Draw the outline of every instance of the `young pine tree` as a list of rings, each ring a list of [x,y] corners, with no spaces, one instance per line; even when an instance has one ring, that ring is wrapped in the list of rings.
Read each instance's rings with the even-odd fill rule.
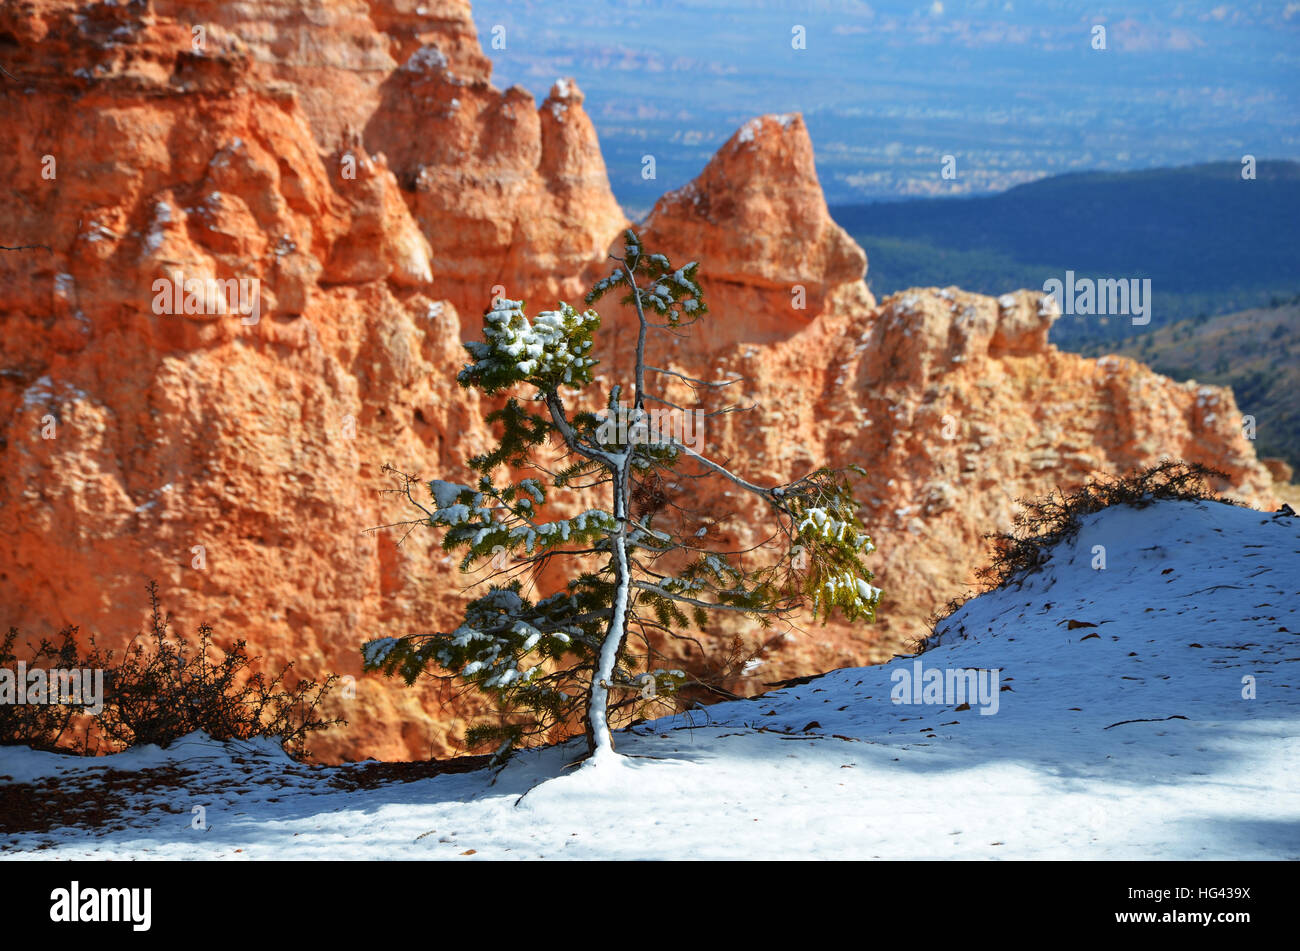
[[[572,408],[594,381],[596,311],[579,312],[565,302],[528,320],[520,302],[498,299],[484,316],[483,341],[465,344],[472,360],[458,375],[460,385],[507,398],[488,418],[501,434],[496,449],[467,461],[479,479],[472,485],[436,480],[423,485],[405,476],[402,491],[424,514],[418,521],[442,532],[444,549],[462,553],[462,572],[497,565],[491,589],[468,605],[463,622],[454,631],[375,639],[362,646],[365,669],[401,675],[409,685],[428,670],[472,686],[494,697],[501,717],[469,730],[469,745],[498,744],[500,754],[525,741],[583,724],[590,756],[612,756],[611,718],[628,715],[647,696],[670,696],[685,681],[683,672],[656,668],[651,635],[681,636],[719,612],[738,612],[764,625],[810,606],[825,619],[836,607],[849,619],[873,620],[880,594],[861,559],[874,549],[861,524],[845,473],[822,468],[785,485],[760,486],[701,452],[679,427],[654,425],[668,412],[685,412],[647,384],[647,377],[697,388],[715,386],[646,364],[646,341],[651,330],[677,333],[707,313],[694,262],[676,270],[663,254],[645,253],[635,232],[627,231],[624,253],[585,297],[589,306],[611,291],[621,291],[638,319],[627,406],[624,386],[613,386],[601,413]],[[687,532],[680,508],[666,503],[663,487],[705,477],[723,479],[756,499],[771,522],[771,539],[754,551],[711,550],[701,532]],[[535,600],[522,581],[556,558],[570,563],[566,587]],[[568,518],[548,518],[560,494],[603,502]],[[564,466],[551,473],[543,463],[558,452]],[[629,650],[629,633],[645,644],[644,655]],[[522,471],[541,476],[514,479]]]

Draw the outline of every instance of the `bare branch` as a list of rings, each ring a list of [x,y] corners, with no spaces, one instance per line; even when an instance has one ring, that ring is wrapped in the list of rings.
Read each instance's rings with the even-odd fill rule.
[[[740,377],[723,381],[705,381],[682,374],[678,372],[649,365],[645,365],[645,369],[665,375],[674,377],[694,386],[714,387],[720,388],[744,381]]]

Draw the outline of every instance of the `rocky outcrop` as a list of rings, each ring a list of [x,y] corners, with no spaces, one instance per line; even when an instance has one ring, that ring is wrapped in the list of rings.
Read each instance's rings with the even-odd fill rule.
[[[767,343],[790,336],[823,311],[828,294],[839,286],[860,283],[867,270],[866,254],[830,216],[816,173],[812,145],[801,115],[762,116],[749,121],[727,141],[697,179],[659,199],[644,225],[646,246],[664,249],[674,261],[698,260],[708,280],[709,305],[719,314],[736,315],[701,326],[693,344],[713,348],[735,342]]]
[[[360,674],[357,644],[364,631],[448,622],[461,585],[443,554],[368,531],[405,515],[381,490],[392,487],[379,468],[390,460],[412,471],[458,471],[466,449],[487,444],[481,411],[451,373],[463,358],[458,311],[433,293],[431,252],[386,161],[352,141],[323,156],[300,99],[247,54],[193,57],[188,27],[145,7],[93,7],[87,15],[71,3],[43,5],[30,17],[10,6],[0,32],[20,38],[0,112],[17,141],[0,158],[0,170],[17,195],[0,213],[6,244],[46,243],[52,249],[0,254],[0,410],[4,415],[0,525],[0,596],[5,619],[34,637],[74,622],[112,647],[140,628],[143,582],[156,577],[180,628],[211,619],[220,639],[244,637],[269,666],[292,660],[307,675]],[[405,691],[366,677],[337,709],[353,726],[322,742],[318,755],[428,756],[464,726],[455,713],[439,715],[436,687]]]
[[[389,152],[402,179],[410,185],[412,211],[432,244],[439,291],[463,313],[466,337],[480,333],[482,312],[495,295],[523,299],[535,307],[552,306],[560,299],[579,300],[604,263],[607,250],[628,223],[611,192],[595,132],[582,107],[583,95],[573,81],[559,81],[539,110],[523,88],[488,94],[467,89],[435,67],[430,74],[398,70],[386,92],[386,104],[366,128],[367,142],[393,143]],[[425,94],[450,103],[442,113],[421,106],[419,115],[410,112]],[[433,147],[397,146],[398,142],[430,143]]]
[[[248,0],[236,4],[218,0],[151,0],[141,18],[147,24],[182,32],[181,41],[199,61],[238,54],[250,60],[259,80],[271,87],[278,85],[298,96],[318,146],[325,152],[333,151],[351,130],[363,129],[384,102],[384,88],[396,68],[420,69],[437,63],[466,85],[487,93],[492,64],[480,50],[468,0]],[[131,7],[142,11],[147,5],[137,1]],[[383,150],[384,144],[370,143],[373,150]],[[39,3],[38,11],[56,4]],[[91,6],[93,12],[111,4]]]
[[[248,62],[250,76],[267,90],[296,97],[321,155],[337,163],[363,152],[384,158],[403,186],[413,214],[428,240],[440,293],[462,315],[465,334],[477,332],[479,316],[500,284],[510,296],[538,302],[579,295],[592,280],[593,269],[627,222],[610,189],[595,131],[582,108],[583,94],[572,80],[560,80],[540,109],[522,86],[501,91],[490,85],[491,64],[480,48],[466,0],[298,0],[255,0],[247,3],[154,1],[148,19],[186,49],[181,59],[200,66],[234,57]],[[195,30],[202,30],[203,46],[193,51]]]
[[[0,210],[2,243],[49,248],[0,254],[0,618],[35,639],[74,622],[111,647],[141,627],[146,579],[156,578],[180,628],[212,620],[218,639],[244,637],[269,666],[293,659],[305,675],[358,675],[355,697],[340,696],[333,711],[351,722],[314,746],[321,759],[445,755],[477,707],[431,683],[412,689],[360,675],[358,644],[375,635],[448,626],[473,591],[423,530],[401,543],[409,510],[380,469],[385,462],[418,476],[464,479],[463,458],[489,445],[482,405],[453,379],[495,287],[537,306],[582,294],[624,226],[577,86],[561,80],[539,109],[523,89],[495,90],[464,2],[81,3],[29,0],[0,8],[1,120],[12,136],[0,164],[11,198]],[[1271,481],[1238,431],[1230,392],[1177,385],[1128,360],[1088,361],[1053,350],[1038,296],[1022,292],[996,300],[952,290],[914,290],[876,305],[862,281],[866,257],[828,216],[801,118],[758,118],[741,129],[695,182],[660,201],[647,224],[647,244],[700,265],[712,312],[691,341],[657,340],[653,359],[697,377],[744,377],[725,397],[755,409],[714,419],[704,434],[708,449],[774,484],[823,464],[864,466],[863,496],[886,598],[879,627],[779,632],[764,649],[762,666],[739,686],[888,656],[966,582],[982,554],[981,534],[1007,526],[1016,498],[1169,455],[1206,462],[1228,471],[1236,494],[1267,501]],[[699,634],[706,650],[664,645],[685,663],[706,667],[734,633],[754,645],[755,632],[721,626]],[[702,483],[691,507],[717,515],[743,502]],[[612,352],[601,369],[610,383],[621,362]],[[742,516],[730,541],[754,541]]]
[[[988,554],[984,534],[1009,528],[1021,500],[1168,458],[1202,462],[1226,473],[1228,493],[1260,504],[1275,505],[1272,479],[1241,432],[1241,418],[1230,390],[1172,382],[1128,358],[1093,360],[1058,351],[1045,341],[1054,313],[1039,293],[1022,291],[996,299],[951,288],[917,289],[891,296],[874,309],[864,305],[858,288],[846,286],[829,295],[826,310],[807,327],[772,346],[739,345],[716,359],[715,376],[744,378],[725,392],[727,402],[755,405],[749,413],[723,417],[706,431],[706,445],[755,464],[748,477],[773,483],[824,464],[863,467],[859,490],[865,521],[879,548],[870,558],[885,593],[875,627],[813,626],[773,638],[763,666],[731,686],[738,691],[756,691],[762,683],[824,668],[885,660],[925,631],[924,619],[974,582],[973,571]],[[760,533],[745,526],[765,524],[742,508],[729,544],[742,550],[761,541]],[[717,497],[701,506],[706,512],[743,503],[716,486]]]

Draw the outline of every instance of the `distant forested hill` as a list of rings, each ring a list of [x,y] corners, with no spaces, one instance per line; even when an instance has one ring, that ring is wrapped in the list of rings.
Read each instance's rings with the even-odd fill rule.
[[[833,207],[832,214],[869,253],[868,282],[878,297],[907,287],[957,285],[967,290],[995,294],[1022,287],[1041,288],[1044,281],[1073,269],[1079,277],[1152,279],[1152,325],[1135,328],[1128,318],[1064,316],[1053,329],[1053,342],[1074,351],[1105,343],[1115,344],[1180,320],[1281,303],[1300,293],[1300,164],[1287,161],[1259,161],[1256,180],[1243,180],[1241,164],[1230,162],[1132,172],[1066,174],[1026,184],[992,196],[966,199],[930,199]]]

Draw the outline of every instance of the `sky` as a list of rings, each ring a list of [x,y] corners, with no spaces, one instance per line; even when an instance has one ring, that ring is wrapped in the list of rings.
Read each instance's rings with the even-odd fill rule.
[[[520,84],[542,99],[558,76],[576,77],[600,136],[614,191],[629,212],[646,211],[659,195],[690,180],[744,120],[763,113],[803,112],[817,151],[819,172],[831,205],[912,197],[983,194],[1066,171],[1146,168],[1256,157],[1300,159],[1300,1],[1222,3],[1211,0],[1155,0],[1095,4],[1052,0],[974,0],[782,3],[756,0],[585,0],[580,4],[550,0],[475,0],[474,17],[498,87]],[[645,155],[655,156],[655,179],[644,178]]]

